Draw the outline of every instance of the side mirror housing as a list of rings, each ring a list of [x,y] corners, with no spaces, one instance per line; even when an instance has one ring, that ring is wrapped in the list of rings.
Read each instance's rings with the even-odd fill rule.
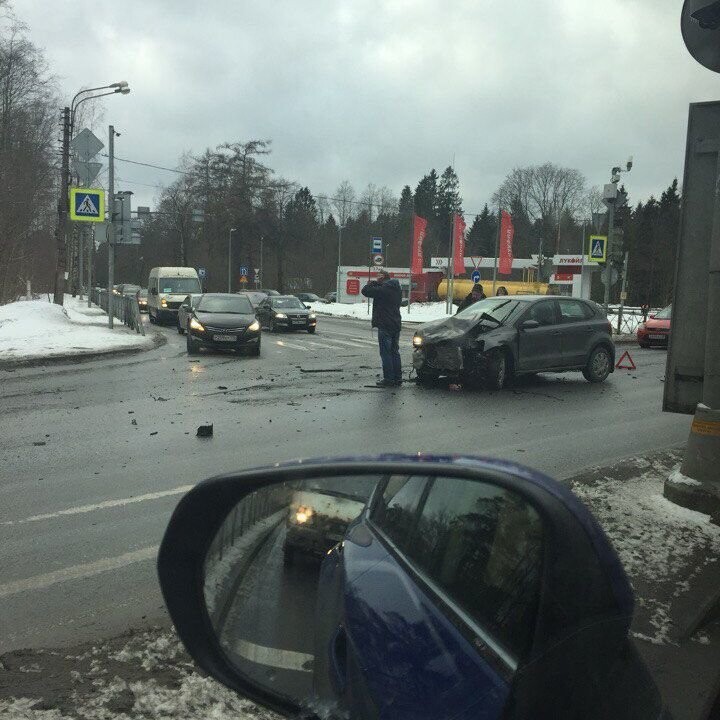
[[[536,320],[532,319],[528,319],[523,321],[520,325],[520,330],[525,330],[534,329],[540,327],[540,323]]]
[[[307,304],[304,304],[304,307],[307,309],[311,309],[311,306]]]
[[[402,707],[405,717],[444,717],[449,706],[457,717],[475,716],[480,709],[488,717],[571,719],[589,716],[599,707],[619,708],[613,720],[659,718],[662,704],[656,686],[628,638],[633,609],[632,590],[615,551],[592,515],[567,487],[531,470],[500,460],[420,454],[303,461],[213,478],[195,486],[177,505],[160,546],[157,568],[164,599],[178,634],[197,664],[220,682],[259,703],[288,716],[329,707],[331,718],[362,718],[368,706],[385,718]]]
[[[650,314],[649,317],[650,319],[654,319],[656,316],[656,314],[654,313],[652,314]]]

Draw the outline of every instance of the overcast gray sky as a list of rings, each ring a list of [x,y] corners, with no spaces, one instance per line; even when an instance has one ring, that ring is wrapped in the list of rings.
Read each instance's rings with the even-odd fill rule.
[[[441,170],[455,159],[466,210],[478,212],[513,166],[551,161],[580,169],[591,184],[607,183],[611,166],[633,155],[636,165],[625,181],[633,202],[661,192],[682,171],[688,102],[720,97],[720,77],[696,64],[686,51],[678,28],[682,0],[297,0],[246,1],[242,0],[133,0],[90,7],[62,1],[14,0],[15,14],[29,25],[33,40],[43,48],[68,100],[78,88],[127,79],[133,93],[106,99],[104,119],[122,132],[115,149],[119,156],[175,167],[182,152],[197,152],[225,141],[271,138],[274,148],[269,163],[278,174],[308,185],[314,193],[331,193],[341,180],[349,179],[359,192],[368,182],[389,186],[397,195],[404,184],[414,185],[431,166]],[[151,204],[158,191],[141,185],[171,182],[172,175],[118,163],[119,189],[133,189],[138,204]]]

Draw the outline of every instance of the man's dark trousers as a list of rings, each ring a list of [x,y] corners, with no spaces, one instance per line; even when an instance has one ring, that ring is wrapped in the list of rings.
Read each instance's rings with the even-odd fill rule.
[[[378,327],[379,352],[380,352],[384,380],[389,383],[396,383],[398,384],[402,382],[402,375],[401,360],[399,350],[399,337],[400,333],[394,333]]]

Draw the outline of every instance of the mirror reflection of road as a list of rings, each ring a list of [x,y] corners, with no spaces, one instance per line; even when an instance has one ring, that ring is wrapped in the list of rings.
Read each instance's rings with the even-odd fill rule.
[[[313,631],[317,586],[320,564],[316,559],[296,556],[291,566],[284,566],[283,549],[286,525],[282,523],[269,535],[239,584],[239,589],[219,629],[221,643],[236,667],[263,686],[284,692],[296,701],[309,697],[312,689],[312,671],[314,647],[314,635]]]

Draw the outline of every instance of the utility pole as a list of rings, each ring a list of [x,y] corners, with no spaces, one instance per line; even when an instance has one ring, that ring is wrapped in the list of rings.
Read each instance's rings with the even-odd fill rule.
[[[626,251],[624,256],[623,273],[621,286],[620,301],[617,324],[617,334],[619,335],[621,331],[621,327],[624,311],[627,278],[629,257],[629,252]]]
[[[108,271],[108,284],[107,288],[108,302],[108,328],[113,329],[113,298],[115,247],[114,222],[115,216],[114,168],[114,143],[115,133],[114,126],[109,125],[109,142],[108,151],[109,161],[108,165],[109,179],[108,183],[109,193],[108,203],[109,205],[109,221],[107,231]]]
[[[236,231],[236,228],[231,228],[229,232],[228,241],[228,257],[227,280],[227,292],[230,293],[232,292],[231,288],[232,284],[232,273],[231,269],[232,265],[232,243],[233,235]]]
[[[70,108],[66,106],[62,112],[62,135],[61,158],[61,179],[58,202],[58,225],[56,233],[56,269],[54,295],[54,304],[63,305],[64,299],[66,263],[66,242],[68,207],[70,135]]]
[[[91,227],[88,232],[87,263],[87,279],[88,301],[88,308],[92,307],[92,275],[94,252],[94,228]]]
[[[452,308],[454,296],[454,255],[455,251],[454,240],[454,218],[452,212],[450,215],[450,237],[448,263],[447,284],[446,312],[448,315],[452,314]]]
[[[81,228],[79,235],[79,266],[78,271],[79,281],[78,286],[79,299],[83,301],[84,281],[84,247],[86,232],[85,228]]]

